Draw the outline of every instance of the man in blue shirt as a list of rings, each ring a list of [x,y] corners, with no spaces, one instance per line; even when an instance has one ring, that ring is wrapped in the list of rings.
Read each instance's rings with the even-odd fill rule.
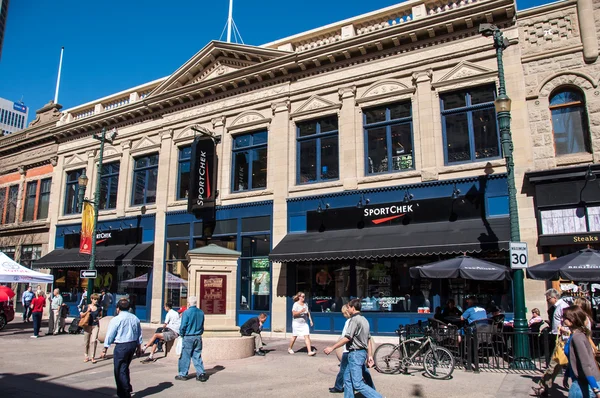
[[[34,297],[34,293],[32,291],[32,287],[28,286],[26,291],[24,292],[22,296],[23,314],[23,321],[26,322],[30,322],[31,313],[31,309],[30,308],[31,302]]]
[[[482,307],[478,306],[476,297],[472,296],[467,299],[467,304],[469,308],[461,315],[461,320],[466,321],[467,325],[470,325],[474,323],[479,324],[484,323],[488,323],[487,314],[486,310]]]
[[[141,346],[143,341],[140,320],[134,315],[129,312],[130,304],[127,299],[120,299],[117,304],[117,314],[109,323],[101,358],[105,358],[109,346],[114,342],[115,346],[113,353],[114,367],[114,373],[117,389],[117,395],[119,398],[130,397],[133,390],[130,381],[129,366],[135,354],[140,356],[142,352]]]
[[[183,338],[182,351],[178,364],[178,374],[174,379],[183,381],[189,379],[187,377],[190,364],[190,359],[193,361],[196,372],[196,381],[207,382],[208,376],[205,372],[201,356],[202,348],[202,335],[204,331],[204,312],[197,307],[197,296],[189,296],[188,303],[189,308],[183,313],[180,329],[180,336]]]

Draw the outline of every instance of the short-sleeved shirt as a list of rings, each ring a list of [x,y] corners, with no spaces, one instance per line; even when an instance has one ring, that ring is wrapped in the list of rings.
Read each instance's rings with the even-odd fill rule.
[[[170,309],[167,313],[167,314],[165,318],[165,323],[167,324],[167,328],[173,331],[178,334],[179,334],[180,330],[181,320],[176,310]]]
[[[294,318],[293,321],[297,323],[306,323],[306,321],[308,316],[308,312],[303,312],[303,313]],[[297,312],[298,312],[304,309],[308,309],[308,305],[306,303],[302,305],[296,302],[292,307],[292,311]]]
[[[485,309],[481,307],[477,306],[475,306],[468,308],[462,315],[462,316],[468,324],[474,323],[475,322],[479,322],[487,319],[487,314]]]
[[[348,351],[365,350],[367,349],[370,336],[370,326],[368,320],[360,314],[355,314],[349,319],[344,337],[350,340],[347,344],[346,347]]]
[[[553,313],[552,322],[552,334],[556,335],[561,325],[562,321],[563,310],[571,305],[563,299],[559,299],[554,305],[555,309]]]

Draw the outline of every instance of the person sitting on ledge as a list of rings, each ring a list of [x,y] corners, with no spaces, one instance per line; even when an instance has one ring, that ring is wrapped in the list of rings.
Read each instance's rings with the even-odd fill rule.
[[[266,322],[267,316],[265,313],[261,313],[258,317],[251,318],[244,323],[240,328],[240,332],[242,336],[250,336],[254,337],[255,341],[255,355],[261,356],[265,356],[265,352],[261,349],[266,345],[262,341],[261,333],[265,320]]]
[[[144,353],[148,347],[151,347],[151,352],[148,358],[141,361],[143,363],[148,363],[155,362],[154,354],[157,350],[159,341],[163,339],[165,343],[174,340],[179,336],[179,332],[181,321],[180,317],[177,311],[173,310],[171,303],[165,303],[164,308],[167,313],[165,319],[165,323],[163,326],[161,333],[155,333],[146,345],[142,347]]]

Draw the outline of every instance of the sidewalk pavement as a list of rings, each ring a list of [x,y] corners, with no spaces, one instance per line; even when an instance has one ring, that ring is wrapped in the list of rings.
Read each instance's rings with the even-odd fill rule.
[[[313,335],[313,345],[319,351],[315,357],[309,357],[302,341],[296,341],[295,350],[299,350],[294,356],[287,353],[288,341],[283,339],[266,338],[268,354],[264,357],[253,357],[239,360],[204,363],[210,378],[206,383],[197,382],[194,378],[187,381],[176,381],[177,364],[175,359],[165,359],[159,354],[157,362],[143,365],[137,357],[131,364],[131,378],[136,397],[153,396],[185,398],[194,396],[278,398],[297,397],[340,397],[343,395],[329,393],[328,388],[333,386],[339,367],[336,355],[326,356],[322,350],[332,342],[320,340],[318,335]],[[83,335],[44,336],[32,340],[32,323],[11,322],[0,333],[1,348],[0,353],[0,396],[5,397],[64,397],[85,395],[89,397],[116,396],[111,350],[108,359],[94,364],[83,362]],[[508,374],[504,372],[483,372],[475,374],[456,369],[451,380],[429,380],[422,370],[415,370],[409,375],[384,375],[372,370],[374,381],[378,391],[386,397],[469,398],[485,398],[489,397],[510,398],[529,396],[533,383],[532,379],[539,377],[539,373]],[[144,328],[144,342],[152,335],[153,328]],[[563,390],[553,391],[552,397],[567,397]],[[47,331],[47,325],[44,321],[42,331]],[[102,351],[99,344],[97,355]]]

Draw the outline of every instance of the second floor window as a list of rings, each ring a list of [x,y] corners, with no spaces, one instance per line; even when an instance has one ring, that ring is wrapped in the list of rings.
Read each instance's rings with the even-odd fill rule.
[[[52,182],[51,178],[41,180],[39,194],[38,206],[37,215],[37,219],[46,219],[48,216],[49,203],[50,199],[51,182]]]
[[[410,101],[364,110],[366,158],[366,174],[374,174],[392,172],[410,169],[414,169],[414,160],[412,130],[412,118]]]
[[[114,163],[104,164],[102,167],[102,173],[100,183],[100,193],[99,210],[116,209],[117,194],[120,165],[119,161]]]
[[[339,178],[338,118],[336,116],[305,122],[297,123],[297,166],[298,168],[297,183],[300,184],[330,180]]]
[[[241,191],[266,188],[267,182],[267,131],[263,131],[254,133],[241,135],[234,137],[233,142],[233,148],[232,187],[232,191],[237,192]]]
[[[21,247],[20,264],[26,267],[31,268],[32,262],[41,258],[42,246],[40,245],[24,245]]]
[[[70,171],[66,173],[66,187],[65,198],[64,213],[65,215],[74,214],[78,213],[78,190],[79,192],[78,178],[81,176],[83,169],[76,170]]]
[[[158,154],[155,154],[135,159],[132,204],[135,205],[151,204],[156,202],[157,181],[158,173]]]
[[[23,221],[33,221],[35,218],[35,209],[37,193],[38,181],[31,181],[27,183],[25,202],[25,207],[23,215]]]
[[[493,84],[440,95],[442,114],[442,124],[444,136],[445,160],[446,164],[471,162],[500,157],[500,144],[494,102],[496,92]]]
[[[562,89],[552,95],[550,99],[550,108],[554,138],[555,152],[556,156],[578,153],[592,153],[591,147],[590,136],[588,129],[586,110],[584,99],[582,94],[578,90],[570,89]]]
[[[191,147],[184,147],[179,149],[178,170],[177,193],[177,199],[187,199],[188,197],[190,178],[191,149]]]

